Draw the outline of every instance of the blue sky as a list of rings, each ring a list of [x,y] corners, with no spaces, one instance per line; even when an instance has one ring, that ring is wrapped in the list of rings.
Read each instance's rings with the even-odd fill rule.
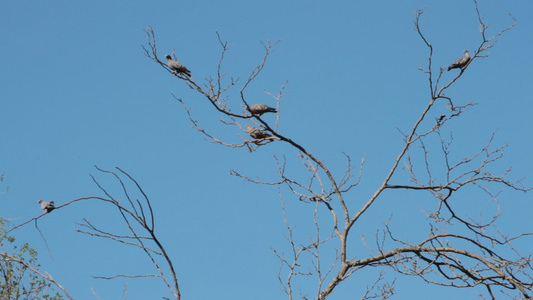
[[[0,164],[9,192],[0,195],[1,216],[19,223],[40,214],[39,198],[61,204],[80,197],[102,195],[89,176],[90,172],[111,189],[117,189],[116,183],[94,169],[94,164],[106,170],[118,166],[136,178],[153,202],[159,235],[173,257],[185,299],[284,299],[276,277],[280,265],[270,247],[288,252],[278,191],[275,187],[258,186],[228,175],[229,169],[266,180],[276,180],[275,154],[286,158],[294,176],[305,179],[294,150],[274,142],[253,153],[209,143],[193,129],[181,105],[169,93],[185,99],[200,124],[225,139],[238,142],[238,131],[220,126],[219,117],[203,99],[144,55],[141,46],[147,44],[143,28],[154,27],[161,57],[175,49],[178,59],[190,69],[197,82],[215,75],[220,49],[214,30],[232,45],[224,66],[229,75],[245,79],[264,54],[260,41],[279,41],[263,72],[246,92],[256,103],[276,104],[263,90],[275,93],[286,80],[289,93],[281,102],[280,132],[302,144],[323,161],[340,177],[345,164],[343,152],[349,154],[356,165],[364,156],[366,161],[362,184],[351,194],[353,203],[363,203],[380,184],[403,144],[397,128],[408,131],[429,100],[426,76],[417,68],[426,66],[428,52],[413,27],[414,10],[426,7],[421,24],[428,40],[435,46],[434,65],[444,67],[462,55],[462,49],[474,50],[481,41],[474,6],[470,1],[290,1],[243,1],[107,1],[71,2],[4,1],[0,15],[2,42],[0,50],[0,123],[2,127]],[[525,184],[533,185],[532,103],[530,88],[533,81],[533,4],[526,1],[479,1],[480,8],[492,34],[512,24],[508,12],[518,20],[517,26],[499,39],[488,58],[475,60],[448,94],[461,104],[468,101],[480,103],[443,131],[454,133],[456,157],[469,156],[482,147],[496,128],[495,146],[509,144],[505,158],[494,166],[495,172],[513,166],[512,178],[526,177]],[[41,267],[59,281],[78,299],[94,299],[90,287],[103,299],[118,299],[127,283],[129,299],[155,299],[168,295],[165,287],[154,279],[102,281],[91,279],[91,275],[137,274],[154,272],[141,252],[76,233],[76,223],[86,218],[108,229],[123,226],[116,212],[102,203],[82,202],[57,211],[39,220],[39,225],[48,242],[50,253],[32,224],[13,232],[20,242],[28,241],[39,251]],[[421,212],[432,198],[420,193],[387,192],[355,234],[372,237],[391,215],[399,233],[417,238],[415,216],[424,219]],[[516,232],[533,229],[531,195],[505,190],[501,195],[503,215],[501,227]],[[305,240],[312,208],[301,203],[285,189],[281,189],[291,222],[303,230],[298,233]],[[397,297],[424,300],[431,289],[416,278],[398,277]],[[474,190],[457,196],[475,216],[492,209],[484,194]],[[329,299],[359,299],[366,285],[354,276]],[[447,299],[455,295],[473,299],[475,291],[440,289],[433,299]],[[312,294],[312,283],[302,282],[302,294]],[[447,112],[443,104],[432,116]],[[444,73],[444,80],[450,80],[455,72]]]

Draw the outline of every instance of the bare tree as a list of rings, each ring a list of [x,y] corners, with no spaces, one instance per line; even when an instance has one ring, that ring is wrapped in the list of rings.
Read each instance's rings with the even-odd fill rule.
[[[159,58],[154,29],[146,29],[148,43],[144,50],[146,55],[191,89],[199,93],[222,118],[221,122],[234,136],[229,140],[215,136],[194,117],[191,109],[182,98],[174,96],[183,106],[194,128],[204,135],[208,141],[232,148],[245,148],[251,152],[274,143],[281,143],[298,152],[298,159],[306,173],[305,177],[293,176],[287,169],[287,159],[274,156],[279,180],[272,182],[256,179],[233,170],[229,173],[250,182],[278,187],[290,251],[285,253],[277,248],[271,249],[280,260],[279,283],[289,299],[325,299],[339,286],[354,274],[368,274],[371,268],[378,270],[363,290],[360,299],[387,299],[395,294],[396,276],[410,276],[431,284],[456,288],[484,287],[481,297],[495,299],[498,291],[516,299],[531,298],[533,291],[532,252],[514,246],[516,242],[531,239],[532,232],[511,236],[499,230],[497,225],[501,215],[497,195],[491,188],[497,185],[524,192],[530,190],[517,181],[508,180],[510,169],[499,173],[492,173],[492,165],[503,157],[505,148],[493,146],[494,133],[483,147],[459,160],[453,154],[453,135],[443,132],[449,123],[477,104],[473,103],[460,103],[445,94],[463,75],[476,59],[487,57],[486,51],[493,47],[498,37],[515,26],[516,22],[494,35],[489,35],[484,21],[474,0],[480,28],[481,42],[465,64],[461,64],[459,73],[449,81],[442,84],[444,68],[435,71],[432,64],[434,48],[423,33],[420,23],[423,10],[416,11],[414,27],[428,50],[427,67],[419,69],[427,75],[430,99],[408,132],[401,132],[404,142],[383,180],[371,196],[363,201],[353,201],[351,191],[357,189],[364,172],[365,159],[356,168],[350,156],[345,154],[346,170],[337,175],[321,160],[300,143],[280,131],[281,101],[286,94],[286,83],[275,93],[268,93],[276,103],[276,108],[268,111],[277,115],[275,122],[269,122],[259,113],[252,113],[251,102],[246,95],[252,83],[262,71],[277,42],[263,44],[264,56],[245,81],[227,76],[223,66],[224,58],[230,48],[217,32],[221,53],[214,77],[198,84],[192,76],[172,70]],[[102,279],[156,277],[165,284],[173,298],[181,299],[178,277],[170,256],[156,234],[156,224],[150,200],[136,180],[124,170],[108,171],[97,168],[100,172],[113,177],[122,190],[117,196],[92,177],[105,197],[85,197],[72,200],[54,209],[59,210],[80,201],[101,201],[117,209],[129,233],[119,234],[116,227],[108,231],[84,218],[78,232],[140,249],[156,269],[156,274],[117,274],[94,277]],[[433,208],[424,211],[429,231],[419,233],[424,237],[412,242],[397,234],[386,218],[372,240],[365,236],[357,237],[354,232],[365,216],[372,216],[371,208],[383,200],[385,191],[397,193],[403,190],[424,192],[434,199]],[[491,199],[497,213],[474,220],[455,200],[459,190],[476,186]],[[286,197],[312,207],[310,217],[313,226],[305,229],[309,239],[301,240],[285,209],[287,202]],[[15,256],[3,255],[2,261],[19,264],[61,289],[68,298],[73,299],[49,274],[40,274]],[[312,278],[317,284],[311,296],[302,293],[297,278]],[[2,233],[3,238],[11,231],[43,217],[44,213]],[[443,113],[435,103],[446,102],[448,110]],[[366,246],[367,254],[354,250],[356,244]],[[441,116],[436,119],[430,118],[430,112]],[[284,195],[283,190],[290,191],[289,196]],[[329,219],[321,218],[326,213]]]
[[[97,201],[109,204],[117,210],[129,234],[120,234],[112,232],[122,230],[117,226],[108,231],[103,229],[84,218],[82,223],[77,223],[81,228],[75,231],[94,237],[106,239],[123,244],[129,247],[135,247],[141,249],[156,270],[157,274],[117,274],[106,276],[94,276],[92,278],[108,280],[120,278],[158,278],[165,284],[173,298],[180,300],[181,296],[176,272],[170,256],[157,236],[155,219],[150,200],[136,180],[126,172],[116,166],[117,172],[104,170],[96,167],[99,172],[110,175],[114,178],[122,193],[114,195],[91,174],[91,177],[100,190],[104,193],[106,197],[93,196],[74,199],[55,208],[53,214],[58,210],[63,209],[80,201]],[[43,274],[20,258],[0,252],[0,262],[17,263],[30,270],[35,274],[52,283],[60,289],[68,299],[74,299],[63,286],[53,279],[50,274]],[[0,243],[7,234],[34,221],[37,229],[40,232],[36,221],[48,214],[44,211],[42,214],[15,226],[4,232],[0,231]],[[124,299],[128,298],[126,286],[124,292]],[[100,299],[96,293],[92,291],[96,298]],[[41,234],[46,244],[46,237]]]
[[[97,167],[100,172],[112,175],[120,186],[123,193],[119,195],[113,195],[102,185],[98,181],[94,176],[90,175],[99,188],[106,196],[105,198],[93,197],[93,199],[105,202],[110,204],[117,209],[121,217],[129,232],[128,234],[119,234],[104,230],[95,225],[85,218],[82,223],[77,224],[83,228],[75,231],[95,237],[107,239],[133,247],[141,249],[157,271],[157,274],[143,274],[137,275],[123,274],[108,276],[94,276],[94,278],[101,279],[130,278],[140,278],[153,277],[161,279],[170,292],[173,297],[178,300],[181,298],[177,275],[170,257],[155,233],[156,229],[154,215],[149,197],[145,193],[135,179],[121,169],[117,167],[118,172],[103,170]],[[128,184],[122,179],[120,175],[125,176],[127,181],[134,186],[134,191],[128,190]],[[140,198],[135,197],[135,193],[140,193]],[[124,199],[121,203],[120,199]]]
[[[196,82],[194,78],[175,73],[162,61],[158,52],[154,29],[146,29],[148,44],[144,49],[146,55],[207,100],[222,117],[222,124],[237,134],[233,140],[224,140],[200,125],[183,99],[173,96],[182,104],[194,128],[203,134],[208,141],[235,148],[247,147],[251,152],[270,143],[283,143],[299,152],[299,158],[308,175],[306,179],[294,178],[287,173],[285,160],[276,158],[279,181],[265,182],[231,170],[231,174],[253,183],[287,187],[298,200],[314,206],[314,232],[309,242],[296,241],[293,234],[295,229],[286,216],[287,239],[293,251],[288,256],[274,249],[281,262],[279,280],[289,299],[297,297],[307,299],[306,295],[295,295],[295,278],[301,276],[313,276],[317,279],[316,299],[325,299],[342,283],[353,274],[363,272],[371,268],[379,268],[379,274],[360,299],[388,298],[394,294],[395,280],[386,280],[386,272],[417,277],[430,284],[459,288],[484,286],[485,296],[495,299],[495,292],[500,291],[516,298],[530,298],[533,293],[532,253],[525,254],[513,246],[515,241],[529,238],[532,233],[524,233],[510,237],[496,228],[500,213],[475,221],[457,204],[451,201],[458,191],[471,186],[478,187],[489,196],[498,209],[497,194],[492,193],[490,187],[497,184],[519,191],[529,191],[520,182],[508,179],[510,169],[498,174],[489,170],[491,165],[503,157],[505,147],[494,147],[490,137],[486,145],[473,154],[457,161],[452,154],[453,135],[447,137],[443,130],[450,121],[459,117],[477,103],[459,103],[445,94],[479,58],[487,57],[487,50],[494,46],[497,38],[516,25],[516,21],[508,27],[493,35],[487,32],[488,27],[480,13],[477,2],[474,0],[480,31],[481,41],[467,63],[461,65],[460,72],[448,82],[442,84],[444,67],[435,72],[433,64],[434,48],[422,31],[420,22],[423,10],[417,11],[414,19],[415,28],[429,52],[426,67],[419,69],[427,75],[429,89],[428,102],[410,129],[402,133],[404,142],[382,183],[366,201],[349,201],[348,192],[358,186],[363,172],[364,158],[357,173],[350,157],[346,154],[346,171],[339,176],[331,171],[326,164],[294,139],[283,134],[279,129],[281,99],[285,94],[285,84],[281,86],[280,91],[271,95],[277,103],[277,117],[274,123],[267,122],[262,116],[247,113],[252,105],[245,95],[251,83],[261,72],[276,43],[264,43],[264,56],[246,80],[240,84],[238,79],[228,78],[222,67],[229,46],[217,33],[222,50],[215,77],[208,79],[202,84]],[[373,247],[365,239],[361,240],[373,254],[361,257],[347,246],[354,241],[353,229],[387,191],[410,190],[429,193],[435,200],[435,209],[426,212],[429,230],[423,239],[413,242],[396,236],[385,219],[383,229],[377,231]],[[438,111],[436,103],[445,102],[449,109],[434,121],[429,113]],[[317,219],[317,214],[324,211],[329,212],[331,223]],[[322,248],[333,244],[336,251],[323,254]],[[303,255],[312,258],[312,266],[304,265]],[[409,179],[402,182],[402,162]],[[238,90],[238,99],[229,97],[229,91]],[[429,148],[440,150],[437,157],[430,153]],[[251,130],[260,130],[261,134],[252,134]]]

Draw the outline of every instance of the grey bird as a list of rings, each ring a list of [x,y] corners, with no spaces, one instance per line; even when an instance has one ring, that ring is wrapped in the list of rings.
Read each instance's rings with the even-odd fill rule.
[[[172,57],[171,56],[167,54],[166,56],[167,62],[168,67],[174,71],[179,74],[184,74],[189,77],[191,76],[191,72],[183,65],[177,61],[172,59]]]
[[[457,60],[448,67],[447,71],[449,71],[452,69],[458,68],[462,69],[468,64],[470,60],[470,56],[468,50],[464,50],[465,55],[459,59]]]
[[[252,127],[252,126],[248,124],[246,125],[247,131],[252,138],[257,139],[262,139],[272,137],[267,131]]]
[[[39,200],[38,202],[41,206],[41,208],[46,212],[44,213],[48,213],[55,209],[54,201],[46,202],[48,201]]]
[[[277,111],[276,109],[268,106],[264,104],[255,104],[250,106],[247,109],[252,115],[257,116],[261,116],[262,114],[271,112],[276,113]]]

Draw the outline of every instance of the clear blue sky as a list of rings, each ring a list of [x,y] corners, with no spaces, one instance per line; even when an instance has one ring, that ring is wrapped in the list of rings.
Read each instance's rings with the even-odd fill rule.
[[[427,7],[422,19],[423,31],[435,47],[434,65],[444,67],[462,55],[462,49],[474,50],[481,41],[474,6],[470,1],[276,1],[200,1],[50,1],[4,1],[0,13],[1,42],[0,51],[0,172],[4,172],[9,192],[0,195],[0,216],[19,223],[40,214],[39,198],[61,204],[83,196],[103,196],[87,174],[92,173],[113,190],[116,185],[94,169],[93,164],[107,170],[119,165],[137,179],[152,200],[157,220],[158,233],[174,259],[184,299],[284,299],[276,277],[280,264],[269,247],[288,251],[277,188],[257,186],[228,175],[230,169],[261,179],[276,179],[274,154],[288,158],[296,176],[302,176],[294,150],[275,142],[251,154],[245,149],[231,149],[208,143],[192,128],[180,104],[171,97],[170,92],[185,99],[202,125],[224,138],[237,141],[239,132],[217,125],[218,116],[199,96],[143,55],[141,47],[146,41],[143,29],[151,25],[155,29],[160,55],[172,52],[191,70],[196,81],[215,75],[220,50],[214,30],[232,45],[225,66],[228,74],[245,79],[264,54],[260,41],[282,39],[257,81],[248,90],[247,96],[257,102],[276,105],[263,91],[275,92],[287,80],[289,93],[282,102],[280,132],[295,139],[332,167],[339,178],[344,166],[344,151],[357,163],[366,156],[363,183],[351,194],[353,203],[363,203],[383,179],[401,147],[401,136],[396,128],[409,129],[429,100],[426,76],[417,67],[426,65],[428,51],[413,28],[414,10]],[[457,84],[446,93],[460,103],[469,101],[481,103],[444,131],[453,130],[457,157],[472,155],[499,128],[494,145],[509,145],[504,159],[493,167],[496,172],[513,165],[512,178],[527,177],[526,184],[533,185],[532,95],[533,71],[533,4],[528,1],[478,1],[492,34],[512,23],[509,12],[518,20],[518,26],[501,37],[488,58],[474,61]],[[32,223],[14,232],[20,242],[29,241],[38,251],[42,270],[50,273],[78,299],[94,299],[90,287],[103,299],[120,299],[125,282],[128,286],[129,299],[158,299],[169,294],[156,279],[98,281],[89,276],[156,273],[140,251],[75,233],[76,223],[86,218],[108,230],[123,225],[116,211],[101,203],[86,202],[72,205],[38,220],[49,245],[50,253]],[[357,228],[356,235],[372,236],[391,214],[400,234],[408,237],[418,225],[410,220],[434,200],[426,194],[388,192],[369,217],[366,228]],[[533,228],[531,195],[506,190],[501,196],[504,215],[501,228],[520,231]],[[448,299],[454,294],[470,300],[476,291],[431,289],[418,279],[398,277],[397,298],[424,299]],[[303,230],[298,233],[305,241],[310,209],[286,191],[282,190],[291,222]],[[359,299],[367,284],[364,276],[355,276],[332,294],[331,299]],[[487,197],[477,191],[459,195],[458,202]],[[308,282],[302,284],[302,293],[313,295]],[[478,216],[483,207],[471,205],[472,216]],[[447,111],[434,111],[435,117]],[[454,72],[443,75],[449,80]]]

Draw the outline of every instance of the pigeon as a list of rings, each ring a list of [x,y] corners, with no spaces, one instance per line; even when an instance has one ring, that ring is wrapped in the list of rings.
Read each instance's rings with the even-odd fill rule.
[[[465,55],[453,63],[448,67],[447,71],[450,71],[451,69],[458,68],[462,69],[468,64],[470,60],[470,56],[468,50],[464,50]]]
[[[248,124],[246,125],[247,131],[252,138],[257,139],[263,139],[273,137],[267,131],[252,127],[252,126]]]
[[[166,56],[167,62],[168,67],[174,71],[178,74],[184,74],[188,77],[192,76],[191,75],[191,72],[183,65],[177,61],[172,59],[172,57],[171,56],[167,54]]]
[[[255,104],[250,106],[246,109],[253,115],[256,116],[260,116],[265,113],[271,112],[276,113],[277,111],[276,109],[268,106],[264,104]]]
[[[38,203],[40,203],[41,207],[45,212],[46,213],[48,213],[55,209],[54,201],[47,202],[42,200],[39,200]]]

